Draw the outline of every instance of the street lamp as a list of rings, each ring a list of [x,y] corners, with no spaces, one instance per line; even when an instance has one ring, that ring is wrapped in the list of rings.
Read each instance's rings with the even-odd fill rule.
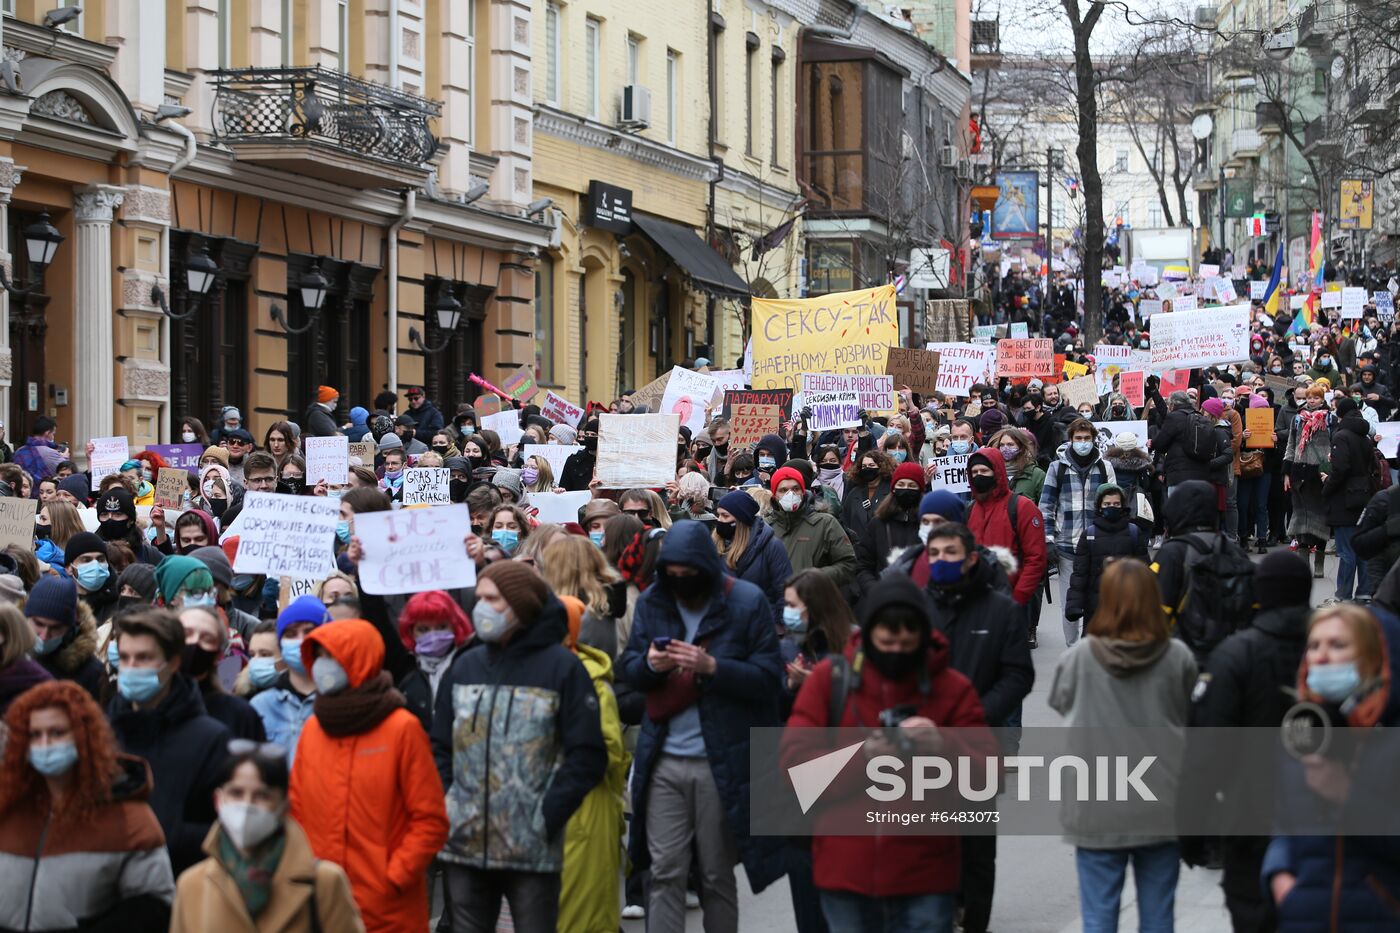
[[[409,327],[409,341],[425,354],[435,354],[444,351],[452,340],[461,318],[462,305],[444,288],[436,304],[435,309],[439,327],[447,336],[439,346],[430,348],[424,342],[416,327]]]
[[[186,293],[190,309],[178,315],[170,310],[164,290],[158,284],[151,287],[151,302],[159,306],[164,313],[173,320],[185,320],[197,313],[204,299],[208,295],[216,281],[219,269],[216,263],[208,256],[207,247],[201,245],[198,252],[188,257],[186,264]]]
[[[0,266],[0,283],[11,296],[21,298],[40,288],[46,268],[51,264],[58,248],[65,238],[49,221],[49,214],[43,211],[37,221],[29,225],[22,231],[32,282],[28,287],[21,289],[13,285],[4,266]]]
[[[301,276],[298,282],[298,288],[304,310],[308,313],[307,324],[300,328],[295,328],[290,325],[281,307],[274,302],[270,310],[270,315],[287,333],[295,335],[302,334],[314,327],[319,316],[329,287],[329,283],[318,267],[314,266]]]

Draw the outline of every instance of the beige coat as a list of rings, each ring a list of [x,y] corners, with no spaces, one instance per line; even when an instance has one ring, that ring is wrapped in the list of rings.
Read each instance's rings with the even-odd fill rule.
[[[273,877],[271,900],[255,924],[250,917],[234,880],[214,855],[219,827],[217,822],[204,841],[203,850],[211,856],[183,872],[178,881],[169,933],[312,933],[311,910],[311,882],[314,876],[315,902],[321,932],[328,933],[365,933],[345,872],[335,863],[316,860],[304,830],[288,816],[285,823],[286,843],[284,853]]]

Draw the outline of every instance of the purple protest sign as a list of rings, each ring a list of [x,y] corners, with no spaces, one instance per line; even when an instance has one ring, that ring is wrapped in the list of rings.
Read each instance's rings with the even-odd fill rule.
[[[146,445],[145,450],[159,455],[172,467],[185,469],[192,473],[197,473],[200,458],[205,448],[197,444],[179,444],[177,445]]]

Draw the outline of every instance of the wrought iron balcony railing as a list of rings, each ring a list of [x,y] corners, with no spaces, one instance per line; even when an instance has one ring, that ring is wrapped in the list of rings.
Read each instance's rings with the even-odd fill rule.
[[[439,147],[428,122],[440,116],[441,104],[333,70],[318,68],[258,68],[215,71],[214,136],[236,148],[236,143],[274,143],[280,140],[320,143],[353,155],[371,158],[404,168],[423,169]]]

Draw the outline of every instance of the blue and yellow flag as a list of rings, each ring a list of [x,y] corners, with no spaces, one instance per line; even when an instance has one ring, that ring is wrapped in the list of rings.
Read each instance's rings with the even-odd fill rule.
[[[1264,305],[1267,312],[1272,318],[1277,318],[1278,314],[1279,295],[1281,291],[1281,277],[1284,254],[1284,245],[1281,241],[1277,252],[1272,274],[1265,290]]]

